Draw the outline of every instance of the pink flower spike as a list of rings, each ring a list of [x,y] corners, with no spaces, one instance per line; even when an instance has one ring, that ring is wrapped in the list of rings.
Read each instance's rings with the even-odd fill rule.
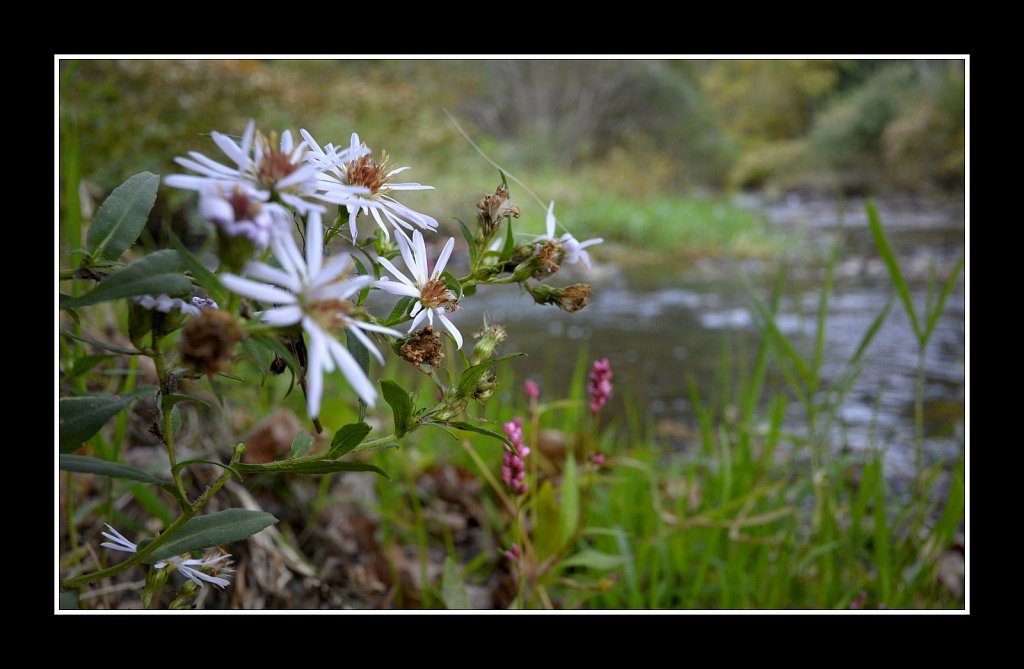
[[[502,481],[512,495],[521,495],[527,493],[527,484],[525,480],[525,464],[522,458],[527,456],[531,450],[522,443],[522,420],[518,417],[503,425],[503,430],[515,449],[514,451],[506,443],[503,455],[501,470]]]
[[[536,382],[531,379],[527,379],[524,383],[523,391],[528,400],[532,402],[537,400],[539,397],[539,388]]]
[[[593,414],[597,414],[610,397],[613,387],[611,381],[613,375],[609,360],[606,358],[594,362],[589,376],[588,393],[590,400],[590,410]]]

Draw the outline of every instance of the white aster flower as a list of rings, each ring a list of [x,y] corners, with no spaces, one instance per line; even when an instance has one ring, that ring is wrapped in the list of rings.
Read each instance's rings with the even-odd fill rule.
[[[411,313],[414,318],[408,332],[414,331],[426,318],[432,326],[435,315],[454,338],[459,348],[462,349],[463,341],[461,333],[444,314],[444,310],[454,311],[457,307],[457,299],[454,293],[447,288],[445,281],[441,276],[450,257],[454,243],[454,238],[450,238],[440,253],[432,273],[428,274],[428,261],[423,236],[418,230],[414,231],[412,241],[400,230],[396,229],[396,236],[401,253],[412,279],[406,276],[384,257],[378,257],[379,262],[399,281],[391,281],[387,276],[372,284],[377,288],[399,295],[412,297],[418,300]]]
[[[415,227],[435,231],[439,225],[434,218],[410,209],[390,196],[390,191],[425,190],[434,188],[416,183],[391,183],[392,177],[410,168],[402,167],[389,170],[387,154],[382,154],[381,162],[375,161],[356,133],[352,133],[348,152],[338,152],[331,143],[321,147],[306,130],[299,130],[310,150],[309,159],[319,170],[318,181],[325,200],[346,206],[349,214],[349,227],[354,243],[358,234],[356,219],[359,212],[369,213],[384,232],[385,238],[390,239],[388,228],[384,223],[385,218],[397,229],[401,227],[411,230]],[[343,153],[353,157],[339,164],[333,157]],[[353,186],[363,187],[364,193],[352,194]]]
[[[565,254],[565,262],[574,264],[582,260],[587,267],[591,267],[589,254],[583,249],[603,242],[603,238],[596,238],[581,242],[575,239],[571,233],[566,232],[560,237],[555,237],[557,221],[553,212],[554,204],[552,200],[547,211],[546,226],[546,234],[537,236],[533,241],[553,241],[561,244]]]
[[[310,200],[323,200],[318,191],[318,174],[321,170],[359,157],[365,150],[332,151],[319,158],[316,165],[307,161],[308,148],[304,142],[294,143],[291,132],[286,130],[276,144],[266,137],[255,132],[255,122],[250,120],[239,144],[224,134],[212,131],[211,138],[235,165],[231,166],[216,162],[195,151],[189,153],[189,158],[177,157],[176,162],[200,175],[170,175],[164,181],[171,186],[203,192],[214,187],[227,187],[233,184],[243,184],[256,190],[260,197],[268,198],[273,194],[304,216],[311,210],[325,211],[323,206]],[[329,201],[336,204],[345,199],[340,190]],[[362,190],[350,188],[349,192]]]
[[[204,555],[202,559],[192,558],[185,559],[179,556],[173,556],[168,559],[154,563],[154,567],[161,569],[169,566],[173,567],[197,585],[202,587],[204,580],[223,589],[231,583],[228,579],[202,572],[204,568],[216,572],[224,570],[227,566],[220,563],[231,557],[229,553],[215,557]],[[230,568],[224,573],[230,573]]]
[[[373,405],[377,395],[375,388],[350,353],[329,331],[345,327],[383,364],[382,356],[363,331],[374,331],[398,337],[403,336],[393,329],[354,319],[346,315],[352,305],[347,298],[369,285],[372,280],[369,276],[343,276],[351,262],[349,254],[339,254],[324,261],[322,220],[319,212],[311,211],[306,228],[306,254],[304,259],[291,235],[278,236],[271,240],[271,247],[282,269],[257,262],[248,263],[244,271],[248,278],[227,274],[221,276],[221,283],[234,292],[273,306],[262,312],[261,319],[276,328],[300,324],[307,337],[307,399],[310,418],[318,417],[323,391],[323,374],[338,368],[366,404]]]
[[[137,545],[126,538],[110,525],[104,524],[110,532],[101,532],[102,536],[110,540],[99,545],[117,551],[133,553],[137,552]]]
[[[138,304],[144,308],[150,310],[155,310],[164,313],[169,313],[175,309],[179,310],[181,313],[192,316],[199,316],[202,306],[195,304],[195,297],[191,304],[179,298],[172,298],[165,294],[155,296],[151,295],[144,295],[131,298],[132,302]]]
[[[238,183],[226,187],[218,184],[207,187],[200,192],[199,210],[203,218],[214,223],[229,237],[243,236],[260,249],[266,248],[271,238],[278,234],[287,234],[292,216],[283,206],[268,201],[269,194]]]

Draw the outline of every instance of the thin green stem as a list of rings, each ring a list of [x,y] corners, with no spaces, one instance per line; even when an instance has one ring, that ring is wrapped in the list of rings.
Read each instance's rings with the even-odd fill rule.
[[[925,494],[924,483],[924,375],[926,342],[920,346],[916,373],[915,388],[914,416],[915,450],[915,480],[914,495],[917,508],[915,519],[915,535],[924,522],[924,500]]]
[[[67,528],[72,554],[77,553],[78,547],[78,542],[76,529],[74,521],[73,493],[73,479],[72,472],[66,472],[65,499],[65,508]]]
[[[167,449],[172,478],[177,492],[175,497],[184,511],[189,507],[187,497],[177,464],[173,429],[172,428],[170,407],[165,403],[168,391],[166,362],[160,345],[161,337],[155,327],[151,334],[153,352],[152,357],[156,369],[156,373],[159,380],[163,439]]]

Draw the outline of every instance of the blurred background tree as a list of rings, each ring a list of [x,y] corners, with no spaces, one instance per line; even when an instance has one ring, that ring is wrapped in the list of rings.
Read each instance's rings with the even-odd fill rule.
[[[486,189],[492,180],[443,114],[449,108],[490,154],[514,167],[557,176],[553,196],[582,199],[587,188],[641,199],[661,195],[758,189],[773,193],[796,190],[832,195],[897,192],[955,196],[964,186],[964,61],[804,60],[650,61],[646,60],[386,61],[92,61],[62,62],[60,95],[64,134],[73,127],[79,146],[81,174],[103,192],[142,168],[165,174],[175,170],[170,158],[206,144],[210,129],[239,132],[248,118],[257,117],[262,127],[307,127],[322,141],[345,142],[355,130],[375,149],[385,148],[402,164],[414,164],[419,179],[439,186],[432,174],[445,174],[444,180]],[[438,207],[453,205],[434,193]]]

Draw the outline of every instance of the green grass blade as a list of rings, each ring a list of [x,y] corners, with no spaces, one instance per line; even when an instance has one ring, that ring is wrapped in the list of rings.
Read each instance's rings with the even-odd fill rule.
[[[926,343],[929,340],[942,314],[946,300],[952,292],[958,281],[959,277],[965,266],[965,256],[961,255],[960,259],[947,279],[939,295],[937,302],[928,314],[928,318],[923,338]]]
[[[911,299],[910,293],[901,271],[892,246],[887,236],[880,220],[874,202],[868,202],[865,208],[866,210],[871,230],[878,250],[889,271],[890,277],[903,303],[906,312],[911,322],[914,331],[920,341],[924,342],[924,332],[921,327]]]
[[[821,290],[817,315],[814,352],[811,368],[811,382],[815,391],[820,381],[820,370],[824,355],[824,347],[826,324],[828,312],[828,306],[834,279],[834,270],[841,248],[841,244],[837,241],[834,245],[827,264],[825,278]]]

